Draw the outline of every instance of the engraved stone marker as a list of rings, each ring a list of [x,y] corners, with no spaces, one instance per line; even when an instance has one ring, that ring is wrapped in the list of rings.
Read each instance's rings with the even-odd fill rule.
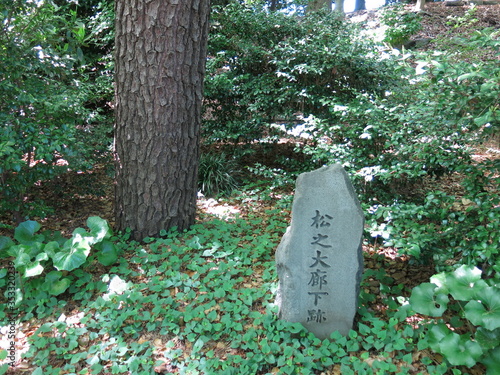
[[[279,244],[276,254],[276,261],[279,280],[276,302],[279,308],[279,317],[290,322],[299,322],[321,339],[329,338],[330,334],[337,330],[345,336],[352,327],[358,304],[359,289],[363,268],[363,260],[361,248],[364,216],[358,200],[348,176],[340,163],[302,174],[297,178],[295,195],[293,203],[291,224]]]

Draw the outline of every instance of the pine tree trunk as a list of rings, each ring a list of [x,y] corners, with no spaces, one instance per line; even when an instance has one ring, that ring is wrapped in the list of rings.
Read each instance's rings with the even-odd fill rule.
[[[199,156],[199,134],[208,29],[209,0],[116,0],[116,53],[115,57],[116,111],[115,142],[116,184],[116,224],[118,231],[131,227],[134,239],[140,240],[148,236],[157,236],[161,230],[177,226],[181,231],[194,223],[196,211],[197,179]]]

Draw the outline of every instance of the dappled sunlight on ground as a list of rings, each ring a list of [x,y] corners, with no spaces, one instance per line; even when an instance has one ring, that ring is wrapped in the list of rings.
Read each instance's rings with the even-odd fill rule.
[[[237,207],[226,203],[221,203],[215,199],[211,198],[207,199],[206,198],[198,199],[197,204],[198,208],[203,212],[207,214],[213,215],[221,219],[234,219],[237,215],[241,214],[241,210]]]

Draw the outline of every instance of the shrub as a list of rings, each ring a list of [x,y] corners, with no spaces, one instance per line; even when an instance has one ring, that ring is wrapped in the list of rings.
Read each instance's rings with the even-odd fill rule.
[[[89,124],[94,120],[94,113],[84,106],[90,92],[87,86],[83,87],[75,72],[82,67],[84,57],[80,46],[85,40],[85,27],[74,12],[69,9],[70,5],[58,7],[51,2],[40,3],[23,0],[16,0],[7,6],[5,2],[0,3],[2,29],[0,36],[0,55],[2,62],[0,73],[0,120],[3,130],[0,134],[0,183],[1,187],[0,206],[3,211],[11,212],[18,223],[30,215],[42,215],[47,208],[40,202],[29,202],[28,194],[34,184],[51,179],[69,168],[84,169],[89,167],[97,154],[105,152],[102,139],[97,137]]]
[[[421,21],[421,17],[419,13],[406,11],[405,8],[405,3],[395,3],[385,8],[382,14],[382,22],[386,27],[384,41],[385,42],[394,47],[403,45],[409,41],[410,37],[418,32],[422,29]]]
[[[237,170],[237,164],[234,159],[228,159],[225,153],[218,153],[210,152],[201,155],[199,166],[198,181],[199,179],[199,188],[202,193],[207,196],[228,195],[238,186],[236,178]]]
[[[8,237],[0,237],[0,259],[12,259],[13,265],[17,272],[18,278],[15,301],[16,305],[22,302],[30,306],[53,296],[57,296],[67,291],[70,286],[79,278],[74,276],[79,274],[78,269],[89,265],[89,254],[94,250],[95,259],[105,266],[110,266],[118,260],[118,247],[111,241],[112,233],[106,221],[98,217],[90,217],[87,221],[87,225],[90,229],[89,233],[82,228],[75,229],[70,239],[63,238],[60,232],[50,233],[37,233],[41,228],[40,224],[34,221],[27,221],[20,224],[15,230],[14,241]],[[3,278],[7,272],[2,272],[0,281],[4,282]]]
[[[353,97],[357,90],[371,93],[379,91],[381,84],[392,77],[387,72],[385,63],[380,61],[372,52],[370,43],[359,36],[356,27],[334,14],[310,14],[303,18],[291,17],[278,12],[257,11],[239,4],[232,4],[223,8],[214,8],[207,66],[207,76],[205,82],[205,111],[203,131],[208,141],[215,140],[248,141],[260,138],[268,133],[270,124],[278,122],[293,126],[310,114],[324,114],[329,110],[324,101],[334,96],[345,100]]]
[[[500,69],[494,59],[471,63],[453,59],[453,53],[424,57],[418,63],[419,74],[415,74],[415,68],[403,62],[394,74],[407,76],[406,86],[394,87],[381,97],[362,93],[348,103],[339,102],[335,97],[330,100],[330,112],[321,116],[310,116],[306,123],[317,141],[304,148],[317,162],[330,163],[334,161],[343,163],[350,173],[370,212],[368,222],[378,221],[374,226],[374,233],[385,232],[386,244],[399,247],[401,252],[413,255],[416,260],[433,260],[438,267],[444,267],[449,261],[481,266],[490,273],[498,252],[498,220],[500,213],[498,209],[499,164],[497,160],[477,161],[473,159],[474,149],[498,131],[499,124],[498,115],[500,91]],[[498,51],[499,43],[495,33],[484,31],[469,40],[461,40],[462,45],[483,45],[491,51]],[[441,177],[463,176],[454,191],[444,193],[429,185],[439,185]]]

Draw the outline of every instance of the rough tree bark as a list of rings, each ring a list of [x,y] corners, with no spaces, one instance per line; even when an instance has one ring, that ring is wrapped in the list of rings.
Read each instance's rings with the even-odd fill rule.
[[[208,33],[209,0],[116,0],[116,50],[115,54],[116,114],[115,138],[116,188],[115,209],[117,230],[131,228],[133,238],[139,240],[149,236],[157,236],[162,229],[168,229],[175,226],[182,230],[194,223],[196,209],[197,177],[199,157],[199,131],[201,119],[201,105]]]

